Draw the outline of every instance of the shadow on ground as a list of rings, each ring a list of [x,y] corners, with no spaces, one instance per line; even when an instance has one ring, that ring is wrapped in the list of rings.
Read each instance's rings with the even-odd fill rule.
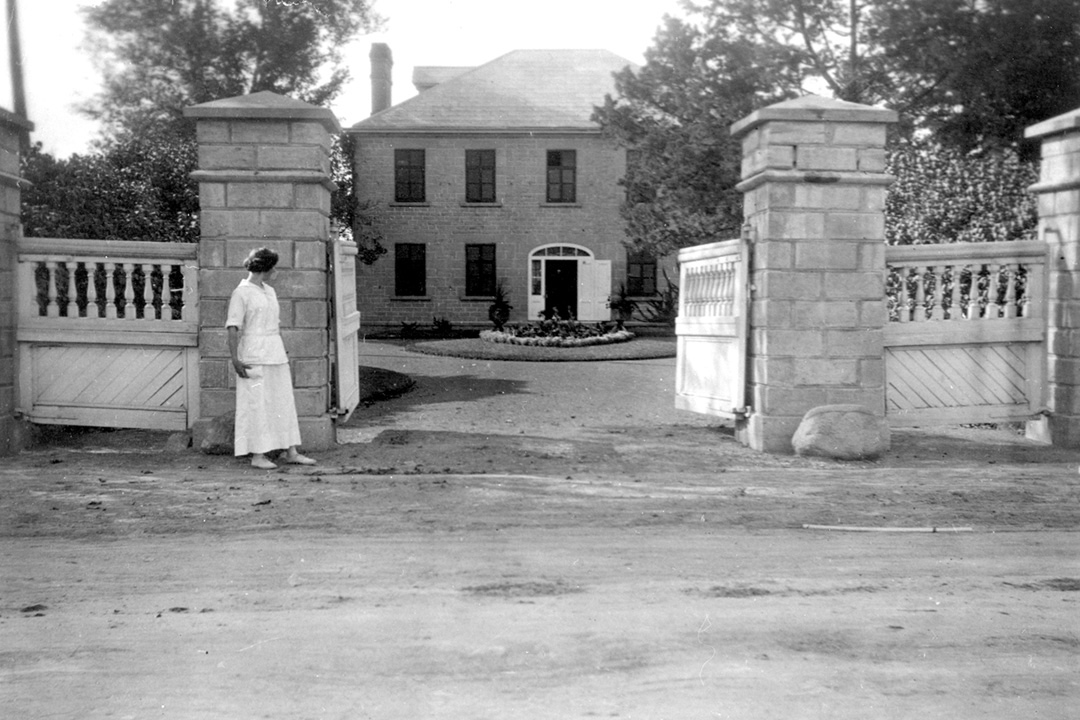
[[[364,413],[356,415],[342,427],[352,427],[362,423],[371,424],[375,418],[408,411],[419,406],[442,403],[476,401],[490,396],[527,393],[527,381],[483,378],[474,375],[432,376],[418,374],[410,376],[392,371],[375,368],[361,368],[361,401],[365,408]]]

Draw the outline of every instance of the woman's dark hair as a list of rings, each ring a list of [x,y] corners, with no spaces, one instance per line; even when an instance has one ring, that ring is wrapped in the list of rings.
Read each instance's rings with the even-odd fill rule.
[[[249,271],[255,273],[263,273],[267,272],[275,267],[279,258],[278,254],[274,251],[268,248],[263,247],[251,251],[244,263],[244,267]]]

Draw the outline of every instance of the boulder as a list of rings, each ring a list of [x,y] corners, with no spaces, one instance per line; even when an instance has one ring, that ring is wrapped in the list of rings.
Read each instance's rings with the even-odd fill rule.
[[[192,441],[204,454],[215,455],[232,455],[234,451],[234,437],[235,413],[231,413],[219,416],[206,423],[196,424],[196,433]]]
[[[166,441],[165,452],[175,454],[185,452],[191,447],[192,441],[191,433],[187,432],[176,432],[170,434]]]
[[[828,405],[814,408],[805,414],[792,439],[792,444],[796,453],[805,456],[817,456],[845,460],[874,459],[890,448],[890,434],[886,419],[876,415],[866,407],[858,405]]]

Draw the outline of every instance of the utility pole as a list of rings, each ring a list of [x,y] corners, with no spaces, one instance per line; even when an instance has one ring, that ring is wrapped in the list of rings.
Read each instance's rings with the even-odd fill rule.
[[[17,0],[7,0],[8,20],[9,59],[11,80],[13,95],[14,114],[24,120],[28,120],[26,102],[20,38],[18,23]],[[29,148],[29,131],[23,130],[21,134],[21,144],[24,152]]]

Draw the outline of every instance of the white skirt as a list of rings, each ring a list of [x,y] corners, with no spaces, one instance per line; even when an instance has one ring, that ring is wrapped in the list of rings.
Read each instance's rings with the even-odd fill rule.
[[[290,366],[286,364],[254,365],[249,372],[260,377],[236,378],[236,405],[234,443],[234,455],[239,456],[287,448],[300,445],[301,440],[295,404]]]

